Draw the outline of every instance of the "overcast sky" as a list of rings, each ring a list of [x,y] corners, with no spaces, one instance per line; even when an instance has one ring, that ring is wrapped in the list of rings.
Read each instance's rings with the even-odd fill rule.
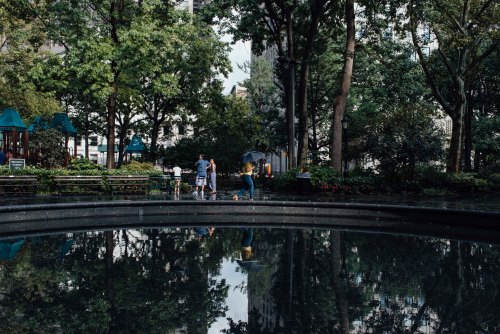
[[[230,45],[232,49],[229,56],[231,63],[232,67],[232,71],[224,81],[224,94],[228,94],[236,83],[241,82],[250,76],[238,68],[242,65],[247,61],[250,61],[251,46],[250,42],[242,42],[240,41],[235,44]],[[227,42],[232,42],[232,35],[225,35],[221,38]]]
[[[236,324],[240,320],[246,322],[248,321],[248,298],[246,293],[242,293],[239,289],[235,289],[235,287],[242,284],[246,285],[248,275],[237,270],[238,265],[236,261],[232,261],[228,258],[224,258],[222,263],[220,276],[216,277],[219,281],[222,277],[226,279],[226,283],[229,285],[228,296],[226,299],[226,304],[230,309],[226,312],[226,316],[218,318],[214,324],[209,329],[208,334],[219,334],[224,329],[228,329],[228,322],[226,318],[230,316]]]

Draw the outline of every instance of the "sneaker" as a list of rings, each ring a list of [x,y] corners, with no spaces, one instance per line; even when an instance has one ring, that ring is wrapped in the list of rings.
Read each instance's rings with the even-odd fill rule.
[[[197,190],[196,192],[195,190],[193,193],[194,196],[197,196],[198,194]]]

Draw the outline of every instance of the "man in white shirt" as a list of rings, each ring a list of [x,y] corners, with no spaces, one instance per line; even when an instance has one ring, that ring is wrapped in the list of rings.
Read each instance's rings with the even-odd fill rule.
[[[182,170],[178,165],[174,165],[176,166],[173,169],[174,175],[175,187],[174,192],[178,194],[180,193],[180,185],[182,177],[181,178]]]

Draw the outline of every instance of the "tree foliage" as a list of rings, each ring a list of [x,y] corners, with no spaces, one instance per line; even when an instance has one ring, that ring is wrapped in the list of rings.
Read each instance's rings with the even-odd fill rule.
[[[32,164],[38,164],[45,168],[53,168],[63,166],[65,155],[67,154],[64,145],[63,136],[59,130],[53,129],[41,129],[35,131],[30,135],[29,148]]]
[[[247,151],[256,148],[261,136],[262,131],[261,127],[262,123],[258,115],[254,114],[250,109],[248,102],[240,97],[229,95],[221,100],[217,105],[207,109],[199,114],[193,125],[195,129],[194,137],[183,139],[174,147],[168,149],[166,154],[168,163],[172,164],[177,163],[182,167],[191,168],[199,153],[204,153],[207,158],[214,158],[220,172],[232,172],[238,170],[240,166],[241,155]]]

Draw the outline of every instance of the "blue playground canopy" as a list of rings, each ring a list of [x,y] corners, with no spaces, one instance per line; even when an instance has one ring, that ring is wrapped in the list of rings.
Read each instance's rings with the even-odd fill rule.
[[[27,129],[27,127],[22,120],[18,112],[13,108],[4,108],[2,114],[0,114],[0,131],[12,131],[13,128],[16,128],[16,130],[23,130]]]
[[[130,143],[125,150],[125,153],[143,153],[145,149],[145,146],[141,139],[142,138],[137,135],[134,135],[132,138]]]
[[[23,239],[18,239],[14,240],[4,240],[0,241],[0,259],[7,260],[14,258],[21,247],[25,242],[25,240]]]
[[[77,131],[76,130],[69,119],[68,115],[65,113],[55,113],[51,122],[50,127],[55,129],[59,129],[63,134],[67,134],[71,136],[75,136],[77,135]]]
[[[43,130],[47,130],[49,127],[48,121],[41,116],[36,116],[34,122],[28,127],[28,131],[30,134],[34,132],[34,131]]]
[[[99,145],[98,146],[98,152],[103,153],[107,153],[107,145],[105,144],[101,144]],[[118,153],[119,152],[118,147],[118,145],[114,145],[114,153]]]

